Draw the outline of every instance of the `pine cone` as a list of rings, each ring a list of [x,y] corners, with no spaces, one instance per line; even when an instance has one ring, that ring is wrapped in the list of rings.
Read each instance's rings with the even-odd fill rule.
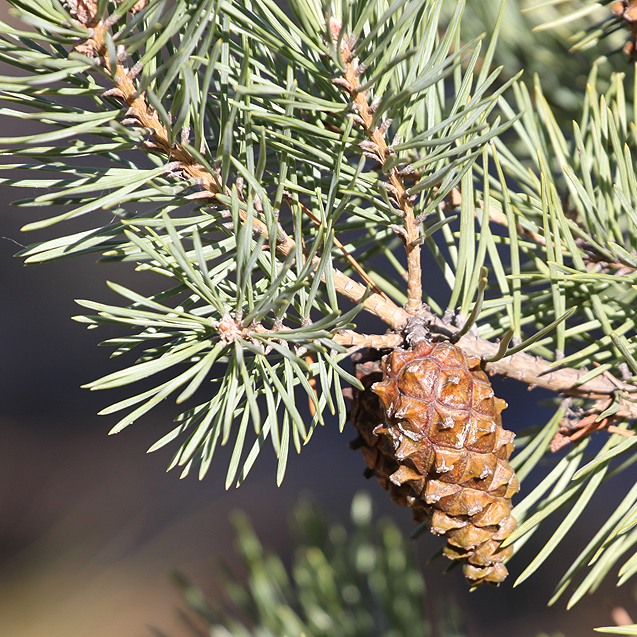
[[[468,359],[461,349],[447,342],[432,343],[424,340],[411,350],[396,350],[382,359],[384,378],[367,363],[357,365],[357,374],[367,389],[354,398],[352,417],[369,467],[397,502],[411,505],[416,521],[428,520],[431,532],[447,537],[446,556],[464,561],[464,574],[472,585],[488,582],[498,584],[507,576],[507,570],[502,562],[511,555],[511,547],[500,549],[501,542],[518,526],[511,513],[511,498],[519,489],[518,479],[507,461],[513,449],[513,433],[502,429],[500,413],[507,406],[504,401],[496,398],[478,359]],[[375,404],[370,389],[380,398]]]
[[[626,44],[623,49],[624,53],[632,58],[637,60],[637,0],[619,0],[611,4],[611,11],[615,16],[624,20],[624,24],[630,32],[630,36]]]
[[[351,397],[352,405],[350,420],[354,425],[359,435],[349,446],[353,449],[361,449],[367,464],[366,477],[376,476],[384,489],[389,491],[392,500],[401,506],[409,505],[408,497],[413,499],[410,485],[398,485],[391,482],[390,476],[398,470],[399,465],[394,455],[393,447],[389,439],[376,435],[373,430],[384,423],[384,411],[377,396],[371,388],[377,382],[382,381],[384,375],[380,361],[380,352],[370,349],[365,356],[358,352],[351,357],[355,367],[355,374],[364,386],[364,391],[354,391]]]

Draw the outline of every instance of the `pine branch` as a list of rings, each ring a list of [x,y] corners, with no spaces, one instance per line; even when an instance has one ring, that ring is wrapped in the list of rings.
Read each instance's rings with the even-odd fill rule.
[[[142,69],[138,65],[128,69],[124,64],[127,58],[126,50],[122,46],[117,52],[116,58],[112,59],[107,46],[107,37],[112,27],[122,16],[117,16],[100,20],[97,24],[91,26],[93,11],[76,15],[78,21],[89,20],[83,25],[90,28],[91,37],[83,43],[76,46],[75,51],[91,58],[96,58],[113,81],[116,86],[104,92],[105,96],[120,99],[128,108],[123,124],[140,126],[150,131],[151,141],[145,141],[145,148],[161,154],[169,159],[172,170],[180,172],[185,179],[194,179],[195,183],[199,184],[211,199],[215,199],[216,195],[221,191],[218,175],[213,175],[201,165],[181,143],[171,143],[169,132],[162,123],[156,111],[147,104],[144,94],[139,93],[135,85],[135,78]]]
[[[395,167],[389,171],[391,189],[403,213],[404,225],[403,237],[407,253],[408,273],[408,301],[405,312],[379,291],[368,295],[366,288],[335,268],[333,273],[336,290],[355,303],[362,303],[366,310],[376,315],[397,331],[405,327],[410,316],[415,314],[433,330],[445,333],[448,329],[443,320],[422,308],[422,294],[420,258],[420,223],[416,220],[412,203],[403,177]],[[116,87],[106,93],[120,99],[129,106],[129,115],[135,123],[150,129],[153,140],[149,147],[173,160],[175,168],[183,171],[184,177],[196,179],[210,199],[216,199],[220,191],[218,176],[210,174],[181,144],[170,144],[168,132],[154,112],[137,92],[134,83],[135,71],[124,67],[122,58],[113,70],[106,48],[105,35],[112,24],[108,19],[100,21],[94,28],[92,37],[76,50],[102,59],[105,70],[115,79]],[[619,390],[629,394],[637,391],[635,386],[622,383],[617,386],[602,376],[581,384],[579,380],[589,373],[571,368],[560,369],[547,360],[521,353],[484,365],[489,372],[521,381],[532,387],[541,387],[565,395],[589,398],[597,401],[591,411],[601,414],[603,402]],[[354,52],[354,44],[344,39],[341,45],[341,56],[346,69],[343,83],[339,85],[346,89],[356,105],[359,121],[372,142],[371,151],[381,165],[393,154],[384,137],[389,125],[372,128],[373,112],[368,100],[368,91],[359,91],[362,69]],[[337,338],[337,343],[355,348],[396,346],[402,337],[393,335],[367,337],[346,333]],[[499,345],[466,334],[458,343],[470,355],[483,359],[493,357],[498,353]],[[621,398],[621,406],[614,415],[616,419],[633,419],[637,417],[637,403]],[[285,257],[294,251],[296,243],[279,227],[280,233],[277,237],[277,251]],[[259,219],[253,219],[255,233],[268,238],[268,226]],[[506,226],[506,218],[495,209],[490,211],[490,219]],[[336,43],[340,37],[340,26],[333,24],[333,38]],[[243,223],[246,219],[245,213],[241,212]]]
[[[106,91],[106,95],[120,99],[129,107],[127,123],[145,127],[151,132],[152,142],[147,142],[146,146],[154,151],[162,154],[169,160],[172,171],[188,179],[193,179],[203,190],[203,194],[198,194],[197,199],[209,198],[226,206],[226,201],[220,200],[217,196],[221,191],[218,175],[212,174],[194,158],[190,152],[179,143],[170,144],[168,132],[153,109],[148,106],[143,95],[138,93],[133,81],[139,69],[128,69],[124,66],[125,54],[121,56],[113,67],[106,46],[106,34],[115,22],[106,18],[93,27],[91,38],[75,49],[97,59],[114,81],[117,86]],[[376,292],[369,295],[366,288],[335,268],[333,274],[336,290],[355,303],[361,303],[366,310],[380,318],[395,329],[402,327],[409,316],[390,300],[385,294]],[[276,251],[285,257],[294,252],[296,245],[294,241],[279,225],[279,233],[276,238]],[[252,221],[254,233],[270,240],[267,224],[255,217]],[[246,213],[240,209],[241,222],[246,222]],[[314,257],[313,263],[318,263],[318,257]]]
[[[364,147],[365,151],[373,157],[383,166],[395,152],[386,142],[385,136],[392,121],[386,120],[378,126],[374,126],[374,103],[369,103],[368,90],[361,90],[360,75],[366,70],[356,55],[355,39],[341,34],[342,26],[333,20],[331,27],[334,44],[341,40],[340,54],[345,67],[343,77],[337,84],[347,91],[355,106],[357,113],[355,120],[362,126],[370,140]],[[389,170],[387,187],[395,198],[397,204],[402,213],[404,227],[398,233],[404,243],[406,249],[408,274],[407,283],[407,294],[408,298],[406,309],[411,314],[417,313],[422,304],[422,284],[420,223],[414,214],[413,201],[405,184],[404,177],[395,166]]]
[[[590,372],[561,366],[541,357],[519,352],[492,362],[487,359],[497,357],[500,345],[486,340],[472,334],[466,334],[456,342],[468,355],[483,360],[485,369],[491,374],[513,379],[527,384],[530,388],[539,387],[553,391],[558,394],[595,400],[595,404],[588,411],[599,414],[607,407],[609,398],[619,393],[627,396],[620,396],[620,406],[613,416],[615,420],[637,418],[637,402],[632,401],[632,395],[637,394],[637,386],[601,375],[590,380],[582,381]],[[347,330],[340,333],[335,340],[340,344],[355,350],[367,347],[376,349],[395,348],[427,338],[430,332],[441,334],[453,338],[455,330],[447,322],[426,309],[421,309],[418,316],[410,318],[402,334],[364,335]]]
[[[101,250],[106,259],[134,260],[170,281],[170,288],[149,298],[112,284],[128,307],[83,302],[98,314],[80,319],[92,327],[110,322],[138,331],[110,341],[120,355],[140,345],[144,348],[136,363],[91,384],[92,389],[120,386],[165,373],[159,385],[105,409],[104,414],[136,407],[113,428],[118,431],[175,391],[181,404],[212,379],[205,402],[179,415],[177,426],[154,445],[153,450],[187,433],[172,463],[187,472],[195,462],[205,475],[217,445],[236,438],[225,484],[242,483],[268,437],[278,457],[277,482],[284,476],[289,447],[301,448],[329,409],[344,426],[346,410],[339,381],[357,382],[339,366],[345,347],[402,348],[433,334],[458,342],[468,356],[483,359],[485,370],[566,396],[550,421],[520,435],[514,463],[523,479],[558,444],[577,442],[517,508],[521,526],[514,539],[522,544],[548,515],[569,504],[564,522],[520,577],[528,577],[561,542],[603,480],[629,465],[637,438],[621,421],[637,418],[634,378],[637,368],[634,309],[637,271],[637,177],[634,172],[634,138],[622,75],[612,76],[607,94],[596,96],[601,61],[591,70],[582,118],[569,134],[549,104],[582,97],[553,78],[547,98],[537,82],[533,97],[524,83],[504,82],[489,68],[497,56],[494,37],[485,53],[459,29],[464,2],[451,3],[448,23],[441,27],[442,0],[364,0],[321,7],[317,2],[293,3],[297,24],[272,0],[245,2],[203,0],[169,3],[68,1],[74,23],[56,2],[15,1],[35,29],[34,40],[4,25],[3,58],[28,76],[1,79],[4,116],[29,118],[55,130],[28,136],[2,138],[13,154],[38,161],[9,168],[53,171],[53,179],[7,177],[14,186],[40,189],[42,193],[24,205],[65,205],[65,213],[27,226],[28,230],[115,205],[121,221],[25,249],[30,262]],[[616,548],[633,541],[637,493],[630,493],[610,525],[606,524],[558,587],[568,586],[576,570],[601,556],[572,598],[594,587]],[[446,315],[422,286],[421,251],[429,249],[450,292]],[[383,335],[358,334],[350,322],[360,307],[342,314],[339,294],[382,319],[392,331]],[[102,169],[70,164],[92,153],[127,167]],[[609,433],[602,451],[584,455],[589,435],[602,428]],[[132,147],[148,153],[159,168],[144,170],[128,158]],[[66,95],[93,98],[99,113],[64,105]],[[487,9],[504,20],[500,0],[470,6],[472,18]],[[296,389],[311,401],[309,426],[296,405]],[[125,209],[131,200],[157,205],[151,212]],[[398,276],[376,270],[376,257],[385,257]],[[637,557],[623,566],[622,579],[637,573]],[[401,240],[408,256],[406,270],[394,253]],[[632,1],[622,11],[613,22],[631,21]],[[255,442],[241,462],[252,422]],[[564,55],[555,38],[548,58]],[[543,16],[555,11],[556,3],[543,3]],[[104,93],[95,77],[114,83]],[[211,379],[213,365],[220,363],[221,377]],[[130,11],[122,26],[114,16]],[[87,135],[98,135],[100,143],[85,142]],[[114,104],[126,107],[123,122]],[[490,125],[492,112],[504,120]],[[191,123],[196,143],[188,144]],[[502,136],[512,124],[517,133]]]

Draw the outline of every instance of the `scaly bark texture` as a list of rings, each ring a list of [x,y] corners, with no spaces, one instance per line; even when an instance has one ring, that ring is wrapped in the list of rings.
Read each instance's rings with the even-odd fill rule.
[[[518,525],[511,515],[511,498],[519,489],[519,482],[508,462],[513,449],[513,433],[502,428],[500,415],[507,403],[495,397],[487,375],[480,369],[480,360],[467,357],[462,349],[450,343],[422,341],[410,350],[395,350],[383,358],[381,369],[369,362],[359,361],[356,372],[366,389],[354,397],[352,420],[359,433],[356,445],[362,447],[370,473],[375,474],[397,503],[411,506],[416,522],[428,521],[432,533],[446,536],[445,556],[464,561],[464,575],[473,586],[487,581],[498,585],[508,574],[503,562],[511,553],[511,547],[501,549],[501,544]]]

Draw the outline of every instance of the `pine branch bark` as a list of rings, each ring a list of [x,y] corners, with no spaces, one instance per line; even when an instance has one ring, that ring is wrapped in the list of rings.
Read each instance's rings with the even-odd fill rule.
[[[359,63],[354,50],[354,42],[350,43],[347,37],[340,34],[341,25],[334,23],[332,27],[332,36],[334,40],[342,39],[340,54],[346,70],[339,85],[347,91],[357,112],[355,119],[362,126],[370,141],[366,149],[382,166],[394,152],[384,139],[390,123],[387,119],[378,126],[373,126],[374,114],[374,103],[370,104],[368,91],[360,90],[360,76],[365,70]],[[422,305],[422,280],[420,234],[420,224],[414,212],[413,201],[408,192],[404,179],[397,168],[392,168],[388,173],[389,183],[387,187],[394,196],[403,217],[403,228],[400,229],[399,234],[404,243],[407,257],[407,303],[405,308],[409,314],[416,314]]]
[[[119,99],[129,107],[127,115],[129,123],[135,123],[148,129],[151,134],[151,139],[146,146],[154,152],[163,154],[170,163],[172,172],[180,174],[184,179],[194,179],[207,196],[198,195],[198,199],[207,198],[223,206],[217,196],[222,190],[218,176],[212,174],[205,168],[179,143],[170,144],[168,132],[153,109],[148,105],[143,94],[138,93],[134,81],[137,69],[125,67],[125,56],[118,57],[116,66],[113,70],[107,51],[105,35],[112,25],[108,19],[101,21],[93,27],[90,39],[75,49],[80,52],[95,58],[101,61],[105,69],[114,79],[116,86],[107,90],[106,94]],[[377,292],[368,294],[367,287],[357,282],[338,269],[334,269],[333,276],[337,292],[357,304],[362,302],[365,309],[383,320],[393,328],[398,330],[410,316],[385,295]],[[290,254],[296,246],[295,242],[279,225],[279,233],[276,238],[276,251],[283,256]],[[261,220],[255,217],[252,221],[255,233],[269,238],[268,226]],[[246,222],[246,212],[240,210],[241,221]]]

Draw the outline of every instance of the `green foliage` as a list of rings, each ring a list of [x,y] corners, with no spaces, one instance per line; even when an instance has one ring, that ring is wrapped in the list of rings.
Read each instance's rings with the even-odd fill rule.
[[[637,635],[637,625],[630,625],[628,626],[605,627],[595,628],[597,632],[608,634],[633,635]]]
[[[317,427],[333,417],[342,429],[347,416],[341,385],[358,383],[344,368],[342,338],[364,306],[383,319],[407,300],[404,250],[408,206],[425,255],[440,271],[426,272],[423,299],[435,314],[470,318],[481,338],[501,343],[493,362],[523,349],[547,361],[555,375],[567,366],[584,372],[575,385],[615,375],[628,384],[593,398],[597,421],[619,414],[634,399],[624,390],[637,379],[637,341],[633,309],[637,287],[637,197],[634,72],[623,57],[595,58],[608,43],[597,41],[622,23],[597,2],[548,2],[527,13],[530,3],[493,0],[470,4],[432,0],[293,1],[286,11],[272,0],[196,0],[80,3],[51,0],[15,0],[11,4],[28,31],[0,23],[0,58],[13,72],[0,77],[0,116],[30,123],[29,133],[0,138],[5,183],[29,192],[16,206],[37,208],[42,218],[23,227],[45,237],[20,253],[32,265],[95,252],[103,261],[132,262],[164,285],[151,296],[111,283],[123,305],[79,301],[94,314],[75,318],[92,328],[111,323],[128,329],[106,343],[130,363],[87,386],[99,390],[141,382],[142,390],[101,412],[126,412],[111,431],[119,432],[170,395],[185,407],[175,427],[150,448],[178,445],[171,466],[204,476],[219,445],[233,444],[225,486],[242,483],[268,440],[278,458],[277,483],[283,479],[291,445],[299,452]],[[635,463],[631,418],[622,416],[596,452],[586,438],[543,468],[556,432],[591,407],[581,396],[569,404],[556,400],[554,417],[520,434],[513,464],[522,480],[533,473],[540,481],[514,508],[520,527],[509,540],[520,547],[562,508],[567,512],[546,545],[530,561],[518,581],[534,573],[575,527],[602,483]],[[637,489],[629,483],[624,500],[559,582],[553,602],[572,585],[571,605],[596,586],[637,541]],[[620,585],[637,572],[637,558],[633,552],[619,569]],[[517,78],[522,70],[555,69],[553,76]],[[433,293],[432,278],[445,282],[445,291]],[[591,29],[569,40],[579,22]],[[311,416],[298,405],[311,403]],[[58,230],[73,220],[73,231]]]
[[[443,39],[438,39],[439,0],[398,1],[389,12],[382,1],[333,6],[339,21],[366,35],[356,47],[362,62],[370,66],[363,86],[379,101],[374,116],[395,134],[393,153],[382,169],[365,159],[364,134],[354,123],[351,105],[333,80],[342,66],[319,3],[293,3],[296,22],[269,0],[250,4],[226,2],[152,2],[136,15],[126,17],[125,6],[102,3],[99,10],[121,16],[106,37],[108,65],[80,45],[92,32],[67,28],[70,17],[60,6],[16,2],[19,17],[36,26],[38,44],[4,24],[3,60],[21,70],[21,77],[2,77],[5,116],[37,119],[48,131],[4,140],[6,154],[29,160],[4,167],[12,171],[3,183],[41,190],[19,206],[64,206],[64,210],[23,228],[34,231],[90,213],[89,229],[32,245],[20,253],[31,264],[92,252],[101,253],[104,260],[126,260],[169,279],[166,289],[150,298],[112,283],[111,287],[132,303],[124,308],[79,301],[99,314],[78,319],[92,326],[115,322],[136,328],[134,334],[108,341],[120,356],[138,345],[145,350],[133,365],[88,385],[92,389],[117,388],[169,370],[174,377],[102,411],[107,414],[132,408],[111,430],[118,432],[174,392],[182,404],[201,387],[207,398],[178,416],[178,426],[152,446],[153,450],[185,435],[171,465],[205,474],[218,444],[236,441],[225,485],[242,482],[269,437],[279,459],[278,482],[283,479],[291,440],[298,452],[327,412],[336,413],[342,429],[346,414],[340,380],[357,383],[338,363],[340,348],[331,337],[350,323],[359,307],[348,310],[337,296],[332,271],[337,264],[349,275],[353,270],[333,241],[336,233],[360,263],[384,252],[394,270],[370,267],[374,283],[402,303],[402,266],[392,254],[401,243],[392,228],[402,217],[387,195],[387,171],[411,163],[413,173],[425,175],[410,187],[422,219],[430,217],[447,194],[470,171],[481,148],[507,126],[486,123],[505,85],[488,94],[498,74],[473,73],[482,48],[474,41],[458,49],[461,2]],[[114,74],[125,91],[126,68],[152,109],[130,99],[125,119],[116,93],[105,91]],[[296,405],[295,388],[304,391],[313,405],[313,420],[306,424]],[[142,169],[130,149],[145,150],[141,162],[157,166]],[[82,99],[81,106],[66,104],[67,94]],[[211,389],[209,374],[223,365]],[[13,177],[18,170],[29,172],[29,178]],[[156,129],[143,128],[156,115]],[[197,175],[205,172],[213,182],[203,182]],[[105,209],[114,221],[103,225]],[[456,97],[448,104],[445,95],[451,90]]]
[[[392,521],[384,520],[379,523],[373,520],[370,496],[361,492],[354,497],[351,508],[351,531],[339,524],[328,523],[323,513],[306,500],[296,507],[293,516],[295,551],[292,564],[287,569],[279,556],[265,550],[243,514],[235,516],[238,551],[247,572],[246,578],[234,575],[228,568],[220,566],[218,571],[224,593],[211,599],[181,576],[176,576],[176,582],[183,593],[187,608],[184,618],[196,635],[202,630],[215,635],[278,637],[286,635],[365,637],[371,636],[396,637],[408,634],[417,637],[427,637],[433,633],[424,613],[424,582],[416,566],[415,556]],[[445,637],[461,637],[461,610],[449,603],[443,621],[435,633]]]
[[[500,32],[494,53],[493,64],[504,67],[500,78],[510,78],[522,70],[527,81],[536,74],[541,75],[546,97],[554,108],[560,125],[569,126],[572,119],[578,116],[581,108],[581,99],[576,88],[584,86],[589,69],[600,53],[610,51],[624,42],[620,33],[615,35],[613,43],[588,47],[572,51],[574,30],[581,25],[590,25],[603,16],[608,17],[609,11],[595,3],[595,15],[585,16],[577,22],[569,21],[563,24],[554,24],[557,18],[564,17],[586,5],[582,2],[557,3],[534,0],[507,0],[503,8],[500,0],[483,0],[467,4],[463,25],[464,37],[472,37],[484,32],[490,32],[501,11],[504,28]]]
[[[570,52],[581,50],[592,49],[604,40],[610,51],[614,45],[620,49],[626,40],[626,34],[622,35],[622,19],[608,11],[608,7],[616,0],[601,0],[582,2],[573,2],[569,0],[559,0],[555,2],[540,3],[534,8],[544,10],[542,17],[542,23],[537,29],[542,30],[553,30],[558,29],[570,42]]]
[[[509,245],[517,241],[522,256],[518,271],[508,278],[512,283],[521,282],[517,317],[513,285],[513,305],[497,331],[485,326],[483,333],[488,339],[503,333],[510,325],[544,325],[552,317],[577,308],[577,321],[558,325],[554,334],[531,345],[531,351],[554,362],[554,368],[565,365],[591,368],[583,380],[595,378],[610,370],[623,370],[624,379],[633,381],[636,370],[633,310],[636,295],[634,262],[636,230],[634,211],[637,191],[633,159],[635,139],[626,92],[623,74],[615,74],[607,91],[600,95],[596,89],[596,66],[591,74],[581,116],[570,136],[558,127],[536,79],[533,108],[530,95],[521,87],[512,106],[501,101],[505,110],[525,110],[526,114],[515,127],[520,144],[524,144],[536,170],[517,159],[503,143],[495,142],[505,173],[519,184],[500,189],[498,205],[504,210],[508,204],[521,232],[536,233],[544,240],[528,242],[509,226]],[[585,454],[587,440],[570,451],[531,493],[518,503],[513,512],[517,520],[525,520],[507,541],[524,543],[550,514],[567,505],[570,509],[551,538],[518,579],[520,583],[533,573],[567,536],[585,510],[598,486],[608,478],[633,465],[635,438],[614,434],[592,455]],[[561,580],[551,602],[556,601],[571,584],[577,583],[568,605],[576,603],[585,593],[593,591],[637,538],[629,533],[636,495],[633,488],[615,513],[603,526]],[[528,444],[512,462],[522,479],[540,462],[567,411],[560,405],[550,422],[526,432]],[[611,396],[600,419],[617,411],[622,391]],[[620,568],[620,584],[633,574],[631,558]],[[575,583],[579,570],[591,567],[582,581]]]

